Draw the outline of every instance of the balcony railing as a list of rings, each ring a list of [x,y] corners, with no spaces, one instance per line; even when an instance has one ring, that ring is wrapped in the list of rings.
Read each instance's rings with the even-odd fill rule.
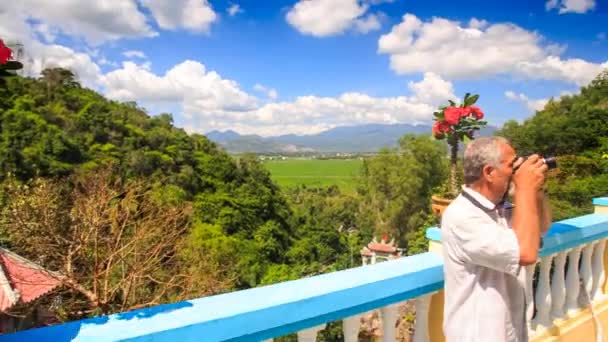
[[[371,310],[379,309],[383,330],[382,341],[396,341],[395,325],[399,318],[398,303],[415,298],[416,319],[414,330],[414,342],[443,341],[441,330],[443,274],[441,256],[437,252],[440,247],[441,230],[433,227],[426,232],[432,244],[429,252],[385,262],[267,286],[143,309],[0,336],[0,341],[111,341],[120,340],[187,341],[263,341],[297,331],[298,341],[315,341],[318,333],[329,322],[341,320],[345,341],[357,341],[361,322],[361,315]],[[594,199],[596,213],[554,223],[545,239],[538,264],[526,267],[528,278],[526,290],[530,305],[526,310],[531,339],[539,341],[559,336],[561,341],[595,341],[595,330],[590,308],[597,315],[599,325],[608,322],[608,306],[606,276],[605,248],[608,237],[608,198]],[[534,276],[537,271],[537,285],[533,287]]]

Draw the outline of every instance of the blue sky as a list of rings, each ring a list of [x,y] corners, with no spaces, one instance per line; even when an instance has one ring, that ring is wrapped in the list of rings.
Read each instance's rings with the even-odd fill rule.
[[[88,3],[76,0],[24,0],[17,4],[0,4],[0,38],[23,42],[27,55],[27,73],[34,77],[46,66],[70,67],[79,75],[82,83],[120,101],[136,101],[154,114],[165,111],[172,112],[176,125],[193,132],[233,129],[239,132],[272,135],[288,133],[313,133],[336,126],[370,123],[430,123],[433,108],[467,92],[480,93],[479,104],[492,124],[499,125],[510,119],[522,120],[530,116],[550,98],[576,92],[608,64],[608,2],[599,0],[495,1],[375,0],[208,1],[200,0],[107,0]]]

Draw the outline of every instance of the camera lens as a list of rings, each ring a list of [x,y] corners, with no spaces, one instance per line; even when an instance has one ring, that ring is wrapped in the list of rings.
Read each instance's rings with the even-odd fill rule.
[[[546,164],[549,170],[557,168],[557,161],[555,157],[547,157],[543,159],[545,164]]]

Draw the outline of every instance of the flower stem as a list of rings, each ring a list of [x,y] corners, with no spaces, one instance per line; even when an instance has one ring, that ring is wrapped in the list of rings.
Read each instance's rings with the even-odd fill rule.
[[[451,148],[450,159],[450,174],[449,187],[450,187],[449,191],[451,195],[455,198],[458,192],[457,171],[458,144],[458,139],[450,139],[449,144]]]

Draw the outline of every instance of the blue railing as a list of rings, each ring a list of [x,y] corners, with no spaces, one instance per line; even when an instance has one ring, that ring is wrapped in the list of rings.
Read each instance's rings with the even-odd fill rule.
[[[258,341],[294,332],[423,295],[443,288],[442,260],[440,256],[430,253],[424,253],[400,259],[267,286],[127,312],[0,336],[0,341],[112,341],[118,340],[175,341]]]
[[[119,340],[142,341],[259,341],[302,330],[428,294],[443,288],[442,260],[440,254],[424,253],[399,259],[272,285],[143,309],[62,324],[45,328],[34,329],[12,334],[0,335],[0,341],[112,341]],[[590,214],[554,223],[544,240],[544,246],[539,255],[544,256],[608,237],[608,215]],[[433,241],[441,241],[441,231],[437,228],[429,228],[426,236]],[[594,200],[595,205],[608,205],[608,198]]]
[[[543,240],[543,247],[539,252],[539,257],[541,257],[563,251],[573,247],[585,244],[589,242],[608,237],[608,215],[602,214],[590,214],[553,223]],[[426,236],[429,240],[434,241],[441,242],[441,230],[436,227],[427,229]],[[608,204],[608,199],[605,199],[607,206]],[[599,202],[594,200],[594,204]]]

